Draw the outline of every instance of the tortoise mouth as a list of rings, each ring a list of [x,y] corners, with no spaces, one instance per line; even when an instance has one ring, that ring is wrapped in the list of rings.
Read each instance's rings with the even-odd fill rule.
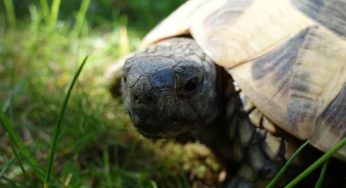
[[[176,136],[184,132],[186,131],[180,130],[182,129],[176,131],[170,130],[154,130],[146,128],[145,128],[142,126],[134,125],[136,129],[139,133],[145,137],[153,139],[167,138],[171,138]],[[165,127],[168,127],[166,124]],[[146,127],[148,127],[147,125]]]
[[[169,138],[173,138],[177,136],[190,131],[199,129],[200,127],[193,125],[192,124],[183,126],[178,122],[176,122],[176,125],[180,125],[173,129],[170,129],[168,128],[173,126],[167,125],[167,124],[163,126],[166,127],[165,130],[155,130],[148,128],[143,128],[143,126],[139,126],[135,124],[134,126],[138,132],[142,135],[147,138],[154,139]]]
[[[173,137],[182,133],[195,129],[200,124],[199,119],[200,119],[198,113],[190,106],[182,101],[178,100],[180,104],[176,104],[177,100],[171,100],[174,96],[166,97],[161,100],[165,102],[152,106],[148,106],[132,105],[132,108],[130,108],[130,116],[133,123],[135,127],[140,133],[146,137],[153,137],[158,138]]]

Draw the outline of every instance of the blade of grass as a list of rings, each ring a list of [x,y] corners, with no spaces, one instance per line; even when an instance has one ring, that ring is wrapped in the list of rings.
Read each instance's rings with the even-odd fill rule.
[[[318,180],[316,183],[315,188],[321,188],[323,183],[323,179],[324,180],[328,165],[329,161],[328,159],[328,161],[324,163]]]
[[[152,180],[150,182],[150,186],[153,188],[158,188],[158,186],[156,182]],[[188,187],[187,185],[186,187]]]
[[[83,24],[85,20],[86,14],[90,4],[90,0],[83,0],[80,7],[79,11],[77,15],[75,27],[74,27],[72,32],[72,36],[75,37],[79,35],[82,29]]]
[[[50,24],[50,29],[52,29],[53,30],[56,25],[58,19],[60,4],[61,4],[61,0],[53,0],[51,8],[51,12],[50,21],[49,26]]]
[[[30,6],[29,7],[29,11],[31,19],[30,28],[30,29],[32,33],[32,37],[30,46],[32,46],[37,42],[38,34],[39,29],[40,25],[42,19],[46,19],[46,17],[43,17],[39,11],[38,11],[36,6],[32,5]]]
[[[10,93],[9,96],[6,101],[2,108],[2,111],[5,112],[9,110],[9,111],[11,118],[11,123],[14,124],[13,115],[12,105],[14,98],[19,90],[20,90],[21,82],[19,85],[18,83]],[[23,165],[20,154],[17,151],[12,141],[11,145],[11,149],[14,154],[16,159],[17,159],[18,163],[19,166],[23,174],[27,181],[31,183],[33,186],[33,182],[31,178],[27,173]],[[0,178],[1,176],[2,172],[1,174],[0,172]],[[9,120],[10,122],[10,119]]]
[[[26,160],[34,171],[37,176],[43,181],[44,179],[44,174],[42,170],[39,166],[37,162],[32,156],[21,140],[15,133],[13,129],[13,126],[11,122],[4,112],[1,109],[0,111],[0,123],[8,134],[14,149],[15,151],[16,149],[16,153],[18,153],[21,155],[16,155],[18,161],[20,161],[21,160],[19,156],[22,155]]]
[[[31,177],[29,176],[24,167],[20,156],[17,151],[12,144],[11,148],[14,154],[16,159],[17,159],[18,163],[19,166],[26,180],[28,180],[28,182],[30,182],[33,186],[33,182]]]
[[[17,84],[14,88],[10,93],[3,106],[2,109],[3,112],[7,112],[10,108],[10,107],[12,104],[14,96],[16,96],[16,95],[20,89],[21,88],[21,84]]]
[[[13,157],[11,160],[9,160],[0,166],[0,179],[2,177],[4,173],[11,164],[13,163],[14,159]]]
[[[189,184],[189,182],[185,174],[181,175],[181,181],[183,182],[183,186],[181,186],[187,188],[190,187]]]
[[[4,0],[4,4],[6,13],[7,20],[10,27],[11,28],[13,28],[15,26],[16,22],[16,20],[14,8],[12,0]]]
[[[8,183],[5,184],[3,185],[9,188],[22,188],[26,186],[22,185],[18,185],[19,183],[12,180],[6,177],[1,177],[2,180]],[[9,184],[11,185],[8,185]]]
[[[104,174],[106,182],[107,186],[108,185],[107,187],[112,187],[112,183],[113,184],[110,172],[110,168],[109,155],[109,149],[105,149],[105,151],[103,153],[103,158]]]
[[[48,187],[48,185],[52,171],[52,167],[55,153],[58,142],[58,140],[60,136],[62,128],[62,122],[65,112],[71,93],[74,86],[83,68],[87,61],[88,57],[87,55],[83,60],[76,73],[75,74],[69,87],[62,106],[61,109],[58,119],[57,124],[55,128],[53,137],[52,138],[52,146],[51,146],[48,158],[48,166],[44,183],[44,187]]]
[[[288,184],[284,187],[287,188],[291,188],[293,187],[306,177],[308,175],[325,162],[330,158],[340,149],[346,145],[346,137],[344,138],[336,144],[327,152],[321,157],[317,160],[305,170]]]
[[[122,168],[123,167],[125,169],[127,168],[129,163],[133,160],[133,156],[137,147],[139,144],[139,140],[134,140],[136,141],[132,142],[129,150],[124,161],[123,162]]]
[[[287,161],[284,165],[274,177],[269,183],[266,187],[267,188],[273,188],[284,174],[287,170],[289,166],[297,156],[310,142],[309,140],[308,140],[299,147],[292,155]]]
[[[49,19],[49,15],[50,17],[49,12],[50,14],[49,6],[47,0],[40,0],[40,6],[42,13],[42,17],[47,19],[48,22]]]
[[[119,31],[119,50],[120,56],[124,56],[129,53],[129,43],[127,27],[127,19],[129,19],[125,16],[122,16],[120,22],[121,20],[121,23]]]

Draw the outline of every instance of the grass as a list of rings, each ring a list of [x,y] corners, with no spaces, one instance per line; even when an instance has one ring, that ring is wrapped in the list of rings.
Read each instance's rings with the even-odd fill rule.
[[[62,128],[62,122],[63,118],[65,115],[66,108],[73,88],[86,62],[87,62],[88,56],[86,56],[82,62],[75,75],[74,76],[70,86],[68,89],[67,93],[62,106],[61,108],[60,115],[59,113],[57,124],[51,141],[52,145],[48,156],[48,168],[46,174],[45,183],[44,181],[45,187],[48,187],[49,182],[52,171],[52,167],[54,159],[56,149],[58,142],[59,137],[61,136]]]
[[[326,176],[327,168],[329,163],[329,159],[328,161],[324,163],[322,168],[321,171],[320,175],[315,185],[315,188],[321,188],[325,177]]]
[[[328,151],[322,156],[312,164],[300,174],[284,187],[289,188],[295,187],[301,180],[302,180],[310,174],[319,167],[324,164],[328,162],[328,161],[339,149],[343,148],[346,144],[346,137],[345,137],[336,144]],[[324,165],[324,167],[322,169],[321,175],[319,180],[317,181],[317,185],[318,187],[321,181],[322,183],[324,176],[325,172],[326,165]]]
[[[0,15],[1,32],[0,43],[0,105],[2,109],[0,113],[1,124],[0,133],[0,187],[163,187],[189,187],[195,182],[216,181],[219,167],[207,149],[197,144],[183,146],[167,141],[152,142],[139,136],[133,129],[119,99],[112,99],[108,92],[104,74],[107,68],[122,55],[135,48],[142,36],[142,31],[133,30],[127,27],[126,16],[122,16],[121,20],[109,23],[113,27],[91,29],[86,19],[91,1],[85,0],[81,1],[80,8],[76,11],[75,22],[71,25],[69,21],[59,20],[59,4],[65,1],[54,1],[51,5],[45,0],[40,0],[38,5],[29,5],[30,19],[8,19],[11,14],[11,10],[5,15]],[[87,65],[81,73],[72,91],[67,89],[76,76],[75,72],[83,58],[90,53]]]
[[[13,0],[4,0],[5,15],[0,15],[0,93],[0,121],[2,128],[0,132],[0,187],[168,187],[189,187],[202,184],[213,185],[217,183],[218,174],[221,168],[207,149],[199,144],[180,145],[167,141],[152,142],[139,136],[131,126],[127,115],[121,104],[121,99],[112,99],[107,90],[107,83],[103,78],[108,66],[122,56],[135,49],[144,32],[130,26],[127,15],[119,15],[117,20],[95,28],[88,21],[88,11],[92,2],[88,0],[81,1],[72,22],[59,19],[62,3],[67,1],[55,0],[51,1],[43,0],[29,6],[30,19],[17,19]],[[296,185],[303,178],[324,163],[319,180],[315,185],[320,188],[327,168],[327,161],[337,149],[346,145],[343,141],[305,171],[289,184],[288,187]],[[156,22],[150,14],[150,8],[140,8],[151,23]],[[90,54],[87,65],[81,73],[82,67],[86,61],[85,57]]]
[[[282,167],[276,174],[273,178],[268,184],[266,187],[267,188],[274,188],[277,183],[282,178],[284,174],[287,170],[294,160],[302,151],[310,142],[311,141],[307,141],[299,147],[292,155]]]
[[[13,3],[12,0],[4,0],[4,4],[6,12],[7,18],[7,23],[8,23],[10,27],[14,27],[15,25],[16,20],[15,16]]]

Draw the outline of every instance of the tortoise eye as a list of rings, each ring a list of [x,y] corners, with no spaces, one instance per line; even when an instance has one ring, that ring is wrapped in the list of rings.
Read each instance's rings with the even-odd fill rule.
[[[197,86],[198,82],[198,78],[196,77],[194,78],[192,78],[189,80],[188,81],[184,86],[184,91],[189,92],[194,90]]]

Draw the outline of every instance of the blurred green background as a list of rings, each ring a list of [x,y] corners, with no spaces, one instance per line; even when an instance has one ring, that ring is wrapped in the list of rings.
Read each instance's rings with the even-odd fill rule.
[[[132,127],[120,98],[112,98],[108,91],[109,80],[104,76],[108,68],[120,58],[136,48],[143,36],[162,19],[184,2],[183,0],[160,1],[150,0],[32,0],[1,0],[0,5],[0,164],[0,187],[170,187],[192,187],[216,185],[220,167],[208,150],[196,142],[182,145],[163,140],[153,142],[140,136]],[[73,90],[65,112],[65,117],[61,115],[62,104],[66,96],[67,90],[82,61],[86,56],[90,56]],[[59,118],[62,118],[61,129],[55,132]],[[53,159],[52,170],[49,170],[49,159]],[[53,142],[57,145],[56,149],[52,149]],[[54,135],[59,139],[54,142]],[[56,152],[53,158],[52,151]]]
[[[96,27],[100,26],[108,28],[108,29],[113,27],[120,23],[129,23],[128,25],[139,32],[144,33],[150,29],[186,0],[174,0],[166,1],[144,0],[91,0],[89,4],[88,11],[85,18],[86,18],[88,26],[92,27]],[[13,0],[16,18],[20,20],[27,19],[30,15],[30,8],[34,6],[38,8],[51,8],[52,0]],[[82,2],[81,0],[62,0],[59,9],[59,19],[62,20],[71,26],[74,24],[76,15],[77,14]],[[5,12],[4,3],[2,3],[0,9],[3,14]],[[3,0],[4,2],[8,0]]]

